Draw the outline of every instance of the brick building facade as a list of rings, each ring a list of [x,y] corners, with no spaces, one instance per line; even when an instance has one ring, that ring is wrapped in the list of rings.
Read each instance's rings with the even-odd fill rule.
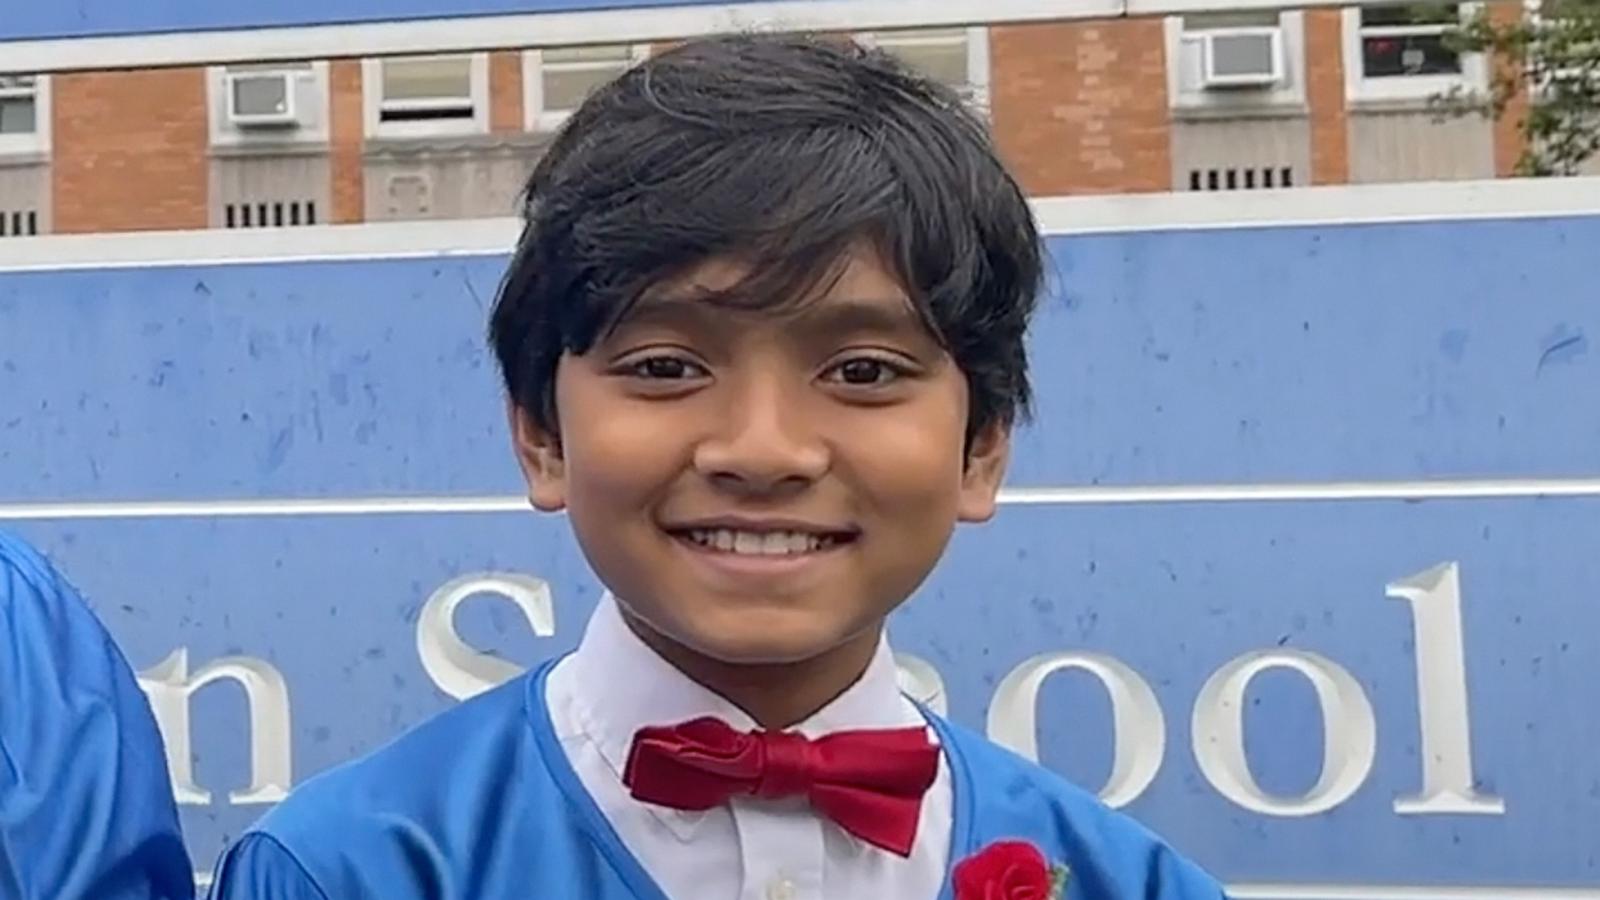
[[[650,53],[650,46],[574,46],[421,58],[319,60],[299,64],[75,73],[0,78],[0,235],[267,226],[508,215],[529,163],[586,90]],[[1304,185],[1509,175],[1521,150],[1514,120],[1437,120],[1426,108],[1427,97],[1455,86],[1483,86],[1486,63],[1446,52],[1438,38],[1445,24],[1391,23],[1379,10],[1351,7],[899,31],[863,35],[963,89],[991,119],[998,144],[1029,192],[1038,195],[1186,190],[1240,190]],[[1495,15],[1519,15],[1521,0],[1494,0]]]

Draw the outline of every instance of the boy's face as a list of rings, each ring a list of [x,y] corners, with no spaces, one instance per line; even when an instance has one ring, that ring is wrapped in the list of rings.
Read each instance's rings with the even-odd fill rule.
[[[940,556],[957,521],[980,521],[992,516],[1008,450],[1008,431],[1000,425],[979,436],[964,454],[968,402],[965,376],[920,321],[902,288],[869,251],[853,252],[840,278],[817,296],[781,313],[733,311],[694,297],[737,283],[744,270],[729,261],[713,260],[648,294],[616,329],[583,355],[564,357],[557,370],[558,442],[513,408],[514,432],[533,503],[543,511],[566,510],[590,565],[636,620],[678,646],[721,663],[748,664],[806,661],[873,634],[884,617],[919,585]]]

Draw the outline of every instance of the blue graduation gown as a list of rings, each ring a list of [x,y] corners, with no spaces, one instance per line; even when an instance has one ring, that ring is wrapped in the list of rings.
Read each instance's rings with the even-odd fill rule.
[[[11,900],[191,900],[194,876],[182,841],[160,734],[133,672],[101,624],[77,594],[42,557],[15,538],[0,531],[0,777],[0,898]]]
[[[667,900],[621,842],[568,763],[543,702],[548,663],[531,674],[476,697],[419,726],[371,756],[328,771],[308,781],[237,842],[220,862],[213,898],[227,900]],[[1141,827],[1053,774],[968,731],[930,715],[950,758],[955,801],[951,859],[957,861],[997,839],[1015,838],[1033,841],[1051,861],[1065,863],[1072,871],[1067,897],[1077,900],[1221,900],[1220,886]]]

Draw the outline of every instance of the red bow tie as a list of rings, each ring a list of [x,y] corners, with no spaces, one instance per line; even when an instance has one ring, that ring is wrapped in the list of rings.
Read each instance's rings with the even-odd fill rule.
[[[739,794],[768,798],[805,795],[817,810],[860,839],[904,857],[911,855],[923,796],[937,775],[939,752],[922,727],[839,732],[813,740],[794,733],[762,731],[743,733],[715,718],[700,718],[674,726],[641,728],[635,735],[623,778],[637,800],[681,810],[708,810]]]

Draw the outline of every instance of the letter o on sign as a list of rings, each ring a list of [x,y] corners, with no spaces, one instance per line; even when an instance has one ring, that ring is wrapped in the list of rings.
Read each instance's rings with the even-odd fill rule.
[[[1308,816],[1328,811],[1348,799],[1364,783],[1374,764],[1376,749],[1376,723],[1371,703],[1355,678],[1337,663],[1307,650],[1256,651],[1236,658],[1213,674],[1201,689],[1192,714],[1193,751],[1200,770],[1219,792],[1240,806],[1257,813],[1289,817]],[[1288,669],[1303,675],[1315,689],[1323,720],[1324,742],[1322,768],[1318,781],[1307,794],[1299,797],[1274,796],[1263,791],[1251,773],[1244,748],[1243,715],[1245,693],[1256,675],[1275,669]]]
[[[1114,657],[1093,653],[1045,653],[1023,662],[998,685],[988,715],[987,727],[989,738],[1033,761],[1038,761],[1036,721],[1038,695],[1046,679],[1056,672],[1071,670],[1083,671],[1097,679],[1105,689],[1112,707],[1114,749],[1112,771],[1098,796],[1109,806],[1121,807],[1135,800],[1156,778],[1164,757],[1166,736],[1164,716],[1154,691],[1136,671]]]

